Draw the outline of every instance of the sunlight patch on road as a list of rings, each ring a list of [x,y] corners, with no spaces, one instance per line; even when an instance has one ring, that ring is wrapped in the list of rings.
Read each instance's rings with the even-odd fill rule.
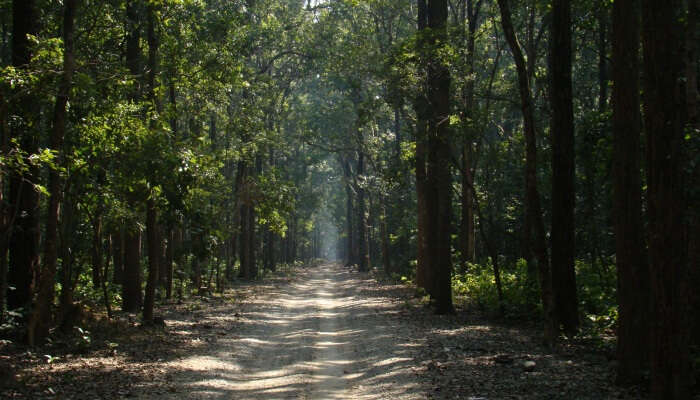
[[[239,371],[240,367],[234,363],[223,361],[220,357],[206,356],[193,356],[180,360],[176,360],[169,363],[180,368],[188,369],[194,371],[209,371],[215,369],[229,371]]]
[[[401,362],[408,362],[412,361],[412,358],[402,358],[396,357],[394,358],[390,358],[374,363],[374,367],[379,367],[386,366]]]

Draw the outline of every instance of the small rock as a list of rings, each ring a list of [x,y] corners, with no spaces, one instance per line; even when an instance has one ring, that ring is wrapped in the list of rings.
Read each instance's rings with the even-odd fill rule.
[[[534,370],[537,364],[533,361],[524,361],[522,365],[524,370],[527,372],[535,371]]]

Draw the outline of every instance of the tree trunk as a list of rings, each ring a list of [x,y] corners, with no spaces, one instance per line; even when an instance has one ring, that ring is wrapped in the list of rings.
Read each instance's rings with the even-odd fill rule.
[[[551,346],[556,340],[558,332],[554,310],[551,279],[545,234],[537,185],[536,157],[537,153],[536,134],[532,96],[525,61],[512,24],[509,0],[498,0],[501,16],[501,20],[505,36],[513,55],[516,67],[523,119],[526,144],[525,179],[525,235],[526,239],[525,256],[528,264],[534,264],[539,276],[544,318],[544,341]]]
[[[123,227],[121,226],[115,229],[112,234],[112,249],[113,271],[113,283],[117,284],[121,284],[123,282],[124,266],[124,236]]]
[[[9,221],[10,217],[9,212],[9,208],[6,204],[6,186],[4,176],[0,173],[0,324],[5,323],[6,311],[6,297],[8,288],[8,284],[7,280],[8,276],[8,247]],[[8,154],[9,134],[10,134],[7,116],[8,112],[8,108],[5,102],[0,105],[0,153],[4,154]],[[3,34],[7,28],[3,25]]]
[[[683,115],[685,109],[683,79],[685,56],[682,20],[686,17],[682,0],[672,0],[665,2],[644,0],[642,11],[642,35],[644,62],[644,111],[647,152],[647,197],[649,250],[652,311],[649,319],[651,326],[650,364],[651,368],[651,394],[653,399],[690,399],[690,376],[688,306],[689,299],[687,250],[685,222],[686,212],[684,172],[684,126]]]
[[[141,267],[140,263],[141,253],[141,232],[135,227],[131,227],[125,231],[124,250],[124,274],[122,286],[122,310],[126,312],[134,313],[138,312],[142,304],[141,277]]]
[[[70,320],[70,312],[73,307],[73,298],[75,283],[74,275],[80,275],[74,271],[75,258],[74,253],[71,249],[74,248],[73,234],[77,229],[78,221],[80,220],[79,211],[74,202],[74,197],[67,192],[64,192],[63,204],[60,208],[61,215],[60,219],[61,241],[59,248],[61,261],[60,276],[61,290],[59,298],[59,329],[64,332],[69,331],[73,329],[73,325]]]
[[[466,125],[464,141],[462,148],[462,183],[460,240],[461,248],[461,265],[464,269],[469,261],[473,263],[475,255],[475,242],[474,197],[473,192],[474,176],[472,143],[474,139],[474,117],[475,57],[475,38],[478,25],[477,19],[481,2],[477,2],[475,9],[472,0],[466,0],[466,13],[468,17],[466,52],[466,70],[468,78],[463,90],[464,112]]]
[[[102,218],[102,211],[98,209],[95,213],[93,220],[93,233],[91,250],[92,266],[92,278],[93,288],[97,289],[101,287],[102,269],[102,225],[103,227]]]
[[[687,119],[688,128],[700,133],[700,94],[698,90],[698,71],[700,67],[698,48],[700,40],[700,30],[698,24],[700,17],[700,5],[698,1],[688,1],[688,15],[686,29],[686,87]],[[690,208],[690,215],[687,224],[689,228],[688,235],[688,261],[690,266],[696,266],[691,271],[691,287],[696,288],[700,287],[700,210]],[[694,289],[691,301],[691,311],[690,315],[694,316],[691,326],[692,345],[700,347],[700,291]],[[688,193],[687,204],[700,204],[700,192],[696,188],[700,187],[700,169],[697,165],[688,172],[688,182],[686,186]],[[696,134],[692,146],[696,154],[700,149],[700,138]],[[700,373],[696,367],[696,376]]]
[[[574,221],[575,193],[575,173],[574,132],[572,90],[571,5],[569,0],[553,0],[549,54],[550,102],[552,111],[551,122],[552,154],[552,208],[551,259],[552,286],[557,320],[567,335],[574,336],[579,328],[578,303],[574,259],[575,230]]]
[[[138,312],[143,302],[141,286],[141,233],[135,221],[129,221],[124,233],[124,273],[122,287],[122,307],[123,311],[134,313]],[[126,0],[126,19],[125,23],[126,37],[126,66],[137,84],[129,94],[130,99],[136,103],[141,99],[141,90],[138,84],[140,76],[142,72],[140,60],[141,54],[140,41],[141,37],[140,30],[139,0]]]
[[[386,207],[382,203],[381,208],[381,217],[380,225],[381,233],[381,248],[383,269],[384,269],[386,275],[390,277],[394,272],[393,267],[391,262],[390,247],[390,240],[387,225],[387,220]]]
[[[613,4],[613,60],[612,69],[614,85],[612,94],[613,116],[613,209],[616,246],[616,261],[618,284],[618,328],[617,355],[618,359],[617,382],[621,384],[632,384],[641,383],[648,365],[649,333],[648,315],[650,311],[649,294],[649,273],[645,250],[645,239],[643,235],[642,202],[640,167],[640,152],[641,116],[639,110],[639,60],[640,20],[638,0],[616,0]]]
[[[249,216],[250,212],[249,185],[249,179],[248,172],[250,167],[241,162],[242,173],[241,171],[241,194],[239,195],[240,207],[240,231],[239,246],[240,244],[239,254],[240,266],[239,277],[245,279],[250,279],[252,271],[251,272],[250,249],[252,246],[250,232],[250,220]]]
[[[11,231],[9,246],[9,260],[8,283],[16,289],[7,292],[7,305],[9,309],[29,306],[32,298],[39,260],[39,240],[40,230],[38,217],[39,209],[39,196],[30,183],[38,183],[39,174],[38,167],[30,166],[26,172],[12,172],[10,182],[11,221],[9,222]],[[35,0],[12,0],[13,19],[12,40],[12,65],[21,70],[26,70],[32,57],[30,42],[27,35],[36,33],[37,16]],[[30,113],[37,108],[30,93],[20,93],[14,101],[11,113],[20,116],[19,123],[13,124],[11,136],[19,141],[21,148],[29,156],[38,152],[38,136],[32,127],[34,117]]]
[[[432,296],[436,302],[436,311],[441,314],[453,312],[451,281],[452,268],[451,257],[451,188],[452,178],[450,168],[451,151],[449,138],[450,96],[450,74],[439,53],[440,48],[447,42],[447,0],[428,0],[428,17],[430,56],[428,67],[427,85],[430,108],[430,116],[428,120],[428,142],[427,187],[426,205],[428,210],[428,226],[427,249],[430,259],[430,267],[433,272],[433,291]]]
[[[175,244],[175,231],[173,227],[169,227],[168,231],[168,235],[165,262],[165,282],[166,298],[171,300],[172,296],[173,281],[174,269],[173,262],[174,264]]]
[[[30,346],[43,341],[48,334],[52,319],[50,309],[54,302],[54,291],[58,254],[58,227],[59,205],[62,197],[61,178],[58,170],[50,169],[48,189],[50,194],[46,226],[46,235],[44,252],[43,267],[40,275],[39,288],[35,303],[32,308],[27,331],[27,339]],[[55,105],[51,138],[51,148],[59,154],[57,165],[61,166],[63,160],[61,156],[65,134],[67,107],[74,67],[74,40],[73,42],[75,13],[77,6],[77,0],[64,0],[63,30],[64,50],[64,71],[60,83]]]
[[[357,189],[357,198],[358,252],[358,270],[361,272],[368,272],[370,264],[370,255],[368,231],[367,208],[367,204],[365,196],[364,182],[358,182]],[[357,175],[359,180],[363,179],[364,169],[364,153],[361,147],[358,153]],[[358,129],[359,146],[362,147],[362,135]]]
[[[357,265],[358,261],[355,256],[355,244],[353,239],[354,237],[354,226],[353,222],[354,216],[353,210],[354,210],[353,200],[352,175],[350,167],[350,161],[341,157],[340,161],[343,167],[345,179],[346,201],[346,258],[346,266]]]
[[[143,310],[143,322],[147,324],[151,323],[153,319],[153,312],[156,290],[158,283],[158,276],[160,267],[161,243],[158,230],[157,216],[158,212],[154,197],[155,193],[150,193],[147,200],[146,209],[147,250],[148,254],[148,271]],[[155,30],[156,18],[154,4],[149,2],[147,5],[147,41],[149,49],[148,54],[148,99],[157,112],[160,108],[156,93],[157,57],[158,43]],[[155,130],[156,128],[152,122],[150,129]],[[157,182],[150,182],[155,185]]]
[[[415,137],[416,146],[415,153],[415,164],[417,207],[417,256],[416,285],[432,295],[434,291],[432,272],[429,255],[427,249],[428,224],[427,193],[427,179],[428,111],[429,104],[426,93],[420,92],[414,100],[414,107],[417,117]],[[427,72],[425,49],[426,45],[423,33],[417,41],[417,51],[419,55],[419,72],[424,80]],[[425,31],[427,27],[428,12],[426,0],[417,0],[418,6],[418,31]]]
[[[148,261],[148,273],[143,310],[143,322],[147,324],[151,323],[153,319],[153,311],[155,299],[155,291],[157,284],[157,275],[159,267],[160,244],[159,243],[157,228],[157,211],[155,201],[150,197],[147,203],[147,216],[146,221],[147,239]]]

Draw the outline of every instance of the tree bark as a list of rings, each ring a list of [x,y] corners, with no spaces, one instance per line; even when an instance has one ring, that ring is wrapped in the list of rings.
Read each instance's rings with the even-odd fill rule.
[[[144,324],[150,324],[153,320],[153,311],[155,299],[155,291],[157,284],[157,275],[159,267],[160,244],[159,243],[157,229],[157,211],[154,199],[149,198],[147,202],[147,215],[146,219],[147,239],[148,261],[148,273],[143,310],[143,320]]]
[[[38,217],[39,211],[39,197],[37,191],[32,187],[32,183],[38,183],[39,171],[36,166],[29,166],[27,172],[12,172],[10,180],[10,188],[11,216],[10,227],[8,284],[16,289],[7,292],[7,305],[9,309],[30,306],[39,265],[39,240],[40,230]],[[12,41],[12,65],[18,69],[26,71],[32,58],[31,45],[27,35],[36,33],[37,18],[35,0],[12,0],[13,18]],[[38,152],[38,135],[32,127],[32,121],[35,117],[30,113],[37,108],[30,93],[23,93],[13,102],[12,113],[21,117],[19,123],[14,124],[10,135],[19,141],[22,150],[29,156]]]
[[[450,91],[450,75],[448,67],[442,60],[439,50],[447,42],[447,20],[448,12],[446,0],[428,0],[428,18],[430,55],[427,80],[428,96],[430,107],[430,116],[428,120],[428,146],[427,191],[428,226],[427,249],[430,259],[430,266],[433,273],[433,291],[432,295],[436,302],[436,311],[441,314],[453,312],[451,281],[452,270],[451,253],[451,188],[452,178],[450,168],[451,153],[449,137]]]
[[[544,227],[537,184],[537,156],[536,133],[533,104],[526,64],[512,24],[509,0],[498,0],[504,33],[514,58],[518,79],[518,84],[524,124],[524,131],[526,143],[525,180],[525,230],[524,234],[526,238],[525,255],[528,264],[534,264],[539,276],[544,322],[544,341],[551,346],[556,340],[558,332],[554,310],[551,279]]]
[[[240,167],[243,168],[241,175],[241,193],[238,200],[241,202],[240,211],[240,237],[239,242],[240,248],[239,252],[240,268],[239,277],[246,279],[252,279],[251,251],[252,245],[251,228],[250,224],[251,220],[250,215],[251,202],[250,195],[250,167],[244,161]]]
[[[468,19],[468,24],[466,32],[466,50],[467,54],[466,65],[467,81],[463,90],[464,113],[466,129],[462,151],[461,225],[460,230],[461,256],[461,265],[464,269],[469,262],[474,262],[475,252],[475,220],[473,187],[474,183],[473,152],[474,128],[474,113],[475,63],[475,48],[476,30],[478,26],[478,17],[481,1],[477,2],[475,9],[473,0],[465,0],[466,10],[464,10]]]
[[[700,3],[696,1],[688,1],[688,15],[686,27],[686,86],[687,124],[688,128],[700,133],[700,96],[698,84],[698,71],[700,67],[699,53],[700,31],[698,24],[700,17]],[[688,261],[690,266],[696,266],[691,271],[691,287],[696,288],[700,287],[700,210],[689,208],[688,230]],[[691,345],[700,346],[700,291],[694,289],[691,301],[691,313],[694,317],[691,326],[691,338],[695,339]],[[688,204],[700,204],[700,193],[697,189],[700,185],[700,167],[697,165],[688,172],[688,182],[686,186],[688,193]],[[696,134],[691,145],[691,151],[700,152],[700,137]]]
[[[650,364],[651,368],[651,394],[653,399],[690,399],[690,376],[688,306],[689,299],[687,250],[685,221],[686,213],[684,170],[684,99],[683,74],[685,66],[683,27],[679,22],[686,18],[682,0],[672,0],[663,2],[644,0],[642,10],[642,28],[644,92],[644,111],[647,151],[646,159],[648,227],[652,311],[649,320],[651,324]]]
[[[165,269],[165,284],[166,298],[171,300],[172,296],[173,282],[174,268],[175,240],[175,229],[172,227],[168,227],[168,235],[164,271]]]
[[[380,224],[382,263],[385,274],[390,277],[394,273],[393,268],[391,261],[390,248],[390,241],[387,224],[387,216],[385,204],[381,204],[381,219]],[[384,203],[385,200],[381,202]]]
[[[101,206],[98,206],[98,210],[96,210],[92,220],[93,229],[93,233],[91,250],[92,266],[92,279],[93,287],[97,289],[101,286],[102,270],[102,230],[103,222]]]
[[[155,193],[150,193],[146,203],[146,219],[147,241],[148,263],[148,272],[143,311],[142,317],[145,324],[151,323],[153,319],[153,310],[154,306],[156,289],[158,282],[158,275],[160,267],[161,243],[159,235],[157,218],[158,212],[155,199],[153,197]],[[159,102],[156,96],[157,57],[158,43],[155,30],[156,18],[154,4],[149,2],[147,6],[147,41],[149,49],[148,54],[148,98],[155,110],[159,111]],[[151,125],[150,130],[156,129],[153,123]],[[155,186],[158,182],[150,182]]]
[[[6,205],[6,186],[4,176],[0,173],[0,324],[5,323],[6,311],[6,297],[8,288],[8,284],[7,280],[8,276],[8,241],[10,216],[9,213],[10,208]],[[8,153],[9,136],[10,132],[8,122],[8,106],[6,102],[0,102],[0,151],[3,155]],[[3,34],[7,28],[3,25]]]
[[[428,137],[427,131],[428,125],[428,101],[426,93],[420,92],[414,100],[414,107],[417,117],[415,137],[416,146],[415,155],[415,164],[417,207],[417,256],[416,285],[432,295],[433,291],[433,281],[429,255],[427,249],[428,224],[427,193],[427,145]],[[426,46],[424,37],[427,26],[428,13],[426,0],[417,0],[418,6],[418,22],[419,38],[417,42],[417,51],[419,55],[419,64],[418,69],[423,81],[427,75],[427,71],[425,50]]]
[[[52,321],[50,309],[54,301],[54,289],[57,266],[58,252],[58,227],[59,205],[62,197],[61,186],[61,178],[58,170],[50,169],[48,188],[50,194],[46,226],[46,237],[44,247],[43,267],[40,275],[39,288],[35,303],[32,308],[27,331],[27,341],[30,346],[43,341],[48,334]],[[62,151],[65,133],[68,101],[74,68],[74,24],[77,0],[65,0],[63,12],[64,70],[60,82],[54,110],[53,123],[51,135],[51,148],[58,153],[57,165],[63,165]]]
[[[124,265],[124,235],[123,228],[121,226],[113,230],[112,237],[112,247],[113,275],[112,282],[120,285],[123,281]]]
[[[141,232],[135,221],[128,221],[129,226],[125,227],[124,250],[124,273],[122,287],[122,307],[123,311],[134,313],[138,312],[143,302],[141,268]],[[129,96],[132,101],[137,102],[141,99],[141,89],[138,83],[142,73],[140,60],[141,52],[140,42],[141,36],[139,24],[141,20],[138,10],[139,0],[126,0],[126,19],[125,23],[126,37],[126,65],[135,82],[136,86],[130,90]],[[131,204],[132,208],[136,209],[135,204]]]
[[[141,267],[140,263],[141,253],[141,232],[136,228],[126,229],[124,244],[124,259],[125,263],[124,268],[124,277],[122,285],[122,310],[126,312],[134,313],[138,312],[142,304],[141,277]]]
[[[358,271],[365,272],[369,270],[370,262],[370,255],[368,231],[367,206],[365,195],[364,183],[359,181],[363,179],[364,169],[364,153],[362,147],[363,140],[361,131],[358,130],[359,150],[358,152],[357,175],[358,184],[357,187],[357,198],[358,252]]]
[[[61,290],[59,298],[59,329],[64,332],[72,330],[74,325],[70,322],[70,312],[74,308],[73,299],[74,290],[76,281],[73,277],[79,275],[79,267],[74,269],[75,263],[75,256],[71,249],[74,248],[74,239],[73,235],[80,219],[79,210],[76,206],[74,194],[67,191],[63,193],[63,202],[60,208],[60,227],[61,233],[60,238],[61,244],[59,248],[61,261],[60,276]]]
[[[643,234],[641,179],[640,172],[640,144],[641,124],[639,88],[639,55],[640,27],[639,0],[616,0],[613,4],[613,60],[612,71],[614,84],[612,94],[613,116],[613,207],[618,287],[618,328],[617,355],[618,359],[617,382],[621,384],[633,384],[642,382],[645,371],[648,367],[649,331],[648,316],[650,311],[649,294],[649,273],[645,250],[645,240]]]
[[[346,254],[345,256],[346,266],[356,265],[359,263],[355,254],[354,229],[354,212],[353,214],[354,206],[354,200],[353,202],[354,193],[352,185],[352,172],[350,166],[350,161],[340,156],[340,161],[343,167],[345,180],[346,202]]]
[[[575,335],[579,328],[578,304],[574,260],[575,229],[574,220],[575,196],[575,167],[572,81],[571,8],[570,0],[553,0],[549,54],[551,121],[552,157],[552,208],[551,261],[552,283],[556,316],[565,333],[570,336]]]

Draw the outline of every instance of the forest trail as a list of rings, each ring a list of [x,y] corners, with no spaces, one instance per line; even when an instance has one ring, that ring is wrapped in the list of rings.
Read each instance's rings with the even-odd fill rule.
[[[648,396],[635,389],[614,386],[614,368],[600,342],[571,341],[562,344],[555,354],[542,347],[536,327],[497,323],[480,313],[460,306],[454,315],[436,315],[410,286],[377,281],[368,274],[355,272],[338,264],[325,263],[319,266],[289,269],[257,281],[236,284],[233,288],[218,296],[194,296],[183,301],[161,304],[158,312],[165,318],[166,328],[145,328],[122,319],[90,327],[91,345],[83,347],[57,337],[55,342],[29,352],[21,346],[0,345],[0,398],[27,399],[206,399],[467,399],[472,398],[526,400],[565,399],[643,399]],[[535,361],[535,369],[524,369],[525,361]]]
[[[181,359],[173,360],[162,367],[170,371],[170,391],[163,397],[189,399],[411,399],[425,398],[425,392],[416,376],[413,357],[417,344],[415,339],[401,338],[403,319],[399,318],[401,302],[363,292],[361,287],[369,283],[338,264],[328,263],[302,270],[293,281],[276,284],[263,294],[246,300],[240,311],[222,309],[198,323],[214,326],[229,326],[234,335],[223,335],[200,352]]]

